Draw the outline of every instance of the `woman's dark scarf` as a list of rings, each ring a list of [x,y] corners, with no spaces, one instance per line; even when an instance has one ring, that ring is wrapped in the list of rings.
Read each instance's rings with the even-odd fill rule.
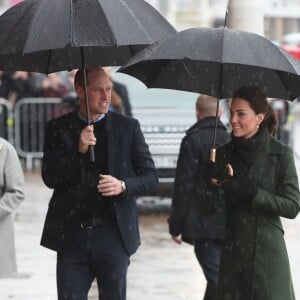
[[[237,137],[231,136],[232,140],[233,148],[233,152],[238,155],[238,156],[246,166],[248,168],[252,165],[256,158],[259,152],[268,139],[269,135],[268,131],[266,127],[267,126],[262,125],[259,129],[257,133],[253,136],[247,139],[246,139],[242,137]]]

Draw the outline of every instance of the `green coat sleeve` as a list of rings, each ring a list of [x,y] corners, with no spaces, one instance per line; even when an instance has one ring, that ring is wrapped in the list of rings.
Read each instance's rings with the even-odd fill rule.
[[[300,208],[299,203],[299,190],[298,179],[296,170],[292,151],[290,148],[286,148],[281,161],[279,169],[280,171],[277,184],[278,186],[276,194],[271,193],[268,191],[258,187],[257,194],[253,200],[252,205],[254,209],[263,211],[268,214],[275,215],[292,219],[296,217],[299,212]]]

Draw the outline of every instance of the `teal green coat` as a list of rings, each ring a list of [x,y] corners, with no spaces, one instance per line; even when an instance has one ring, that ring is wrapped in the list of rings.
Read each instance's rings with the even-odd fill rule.
[[[279,142],[270,136],[249,171],[249,177],[257,188],[257,193],[251,203],[234,203],[225,197],[220,189],[219,198],[215,204],[225,213],[226,235],[221,260],[218,300],[295,300],[287,251],[284,239],[284,233],[280,217],[295,218],[299,211],[299,191],[298,180],[292,151],[289,147]],[[232,165],[235,174],[239,175],[242,169],[240,163],[232,154],[232,145],[230,141],[229,143],[217,150],[217,166],[225,173],[225,166],[228,162]]]

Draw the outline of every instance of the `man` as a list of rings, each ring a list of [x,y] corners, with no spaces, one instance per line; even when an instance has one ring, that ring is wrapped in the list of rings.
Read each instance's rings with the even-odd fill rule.
[[[88,67],[87,72],[87,90],[89,101],[89,109],[92,125],[87,125],[86,118],[83,71],[79,70],[75,77],[75,89],[80,102],[79,108],[68,114],[49,122],[46,127],[42,173],[42,177],[46,185],[54,190],[49,206],[44,227],[41,243],[44,246],[57,251],[57,279],[58,299],[72,299],[81,300],[86,299],[93,279],[97,279],[100,300],[126,300],[126,277],[129,258],[137,249],[140,242],[138,223],[138,215],[134,196],[155,188],[158,180],[153,161],[137,120],[112,112],[108,111],[111,96],[112,84],[111,79],[101,67]],[[95,162],[91,161],[88,148],[94,146]]]
[[[224,233],[224,228],[216,222],[216,216],[206,218],[200,215],[200,202],[204,201],[207,178],[206,172],[209,158],[209,151],[212,146],[216,118],[217,102],[215,98],[201,94],[196,101],[196,117],[198,121],[187,132],[182,141],[177,164],[170,216],[169,221],[169,231],[174,241],[179,244],[183,241],[194,245],[194,251],[207,281],[207,285],[204,300],[211,300],[216,299],[216,295],[218,280],[219,262],[223,237]],[[228,140],[228,135],[225,127],[218,117],[217,121],[216,146],[223,144]]]

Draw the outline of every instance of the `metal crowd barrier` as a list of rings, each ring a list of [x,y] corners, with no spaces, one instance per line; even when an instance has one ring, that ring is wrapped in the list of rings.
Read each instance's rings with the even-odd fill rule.
[[[43,153],[44,133],[46,122],[51,119],[58,117],[70,111],[70,107],[63,106],[61,98],[25,98],[20,100],[16,103],[14,111],[15,129],[15,138],[14,145],[19,156],[25,160],[25,166],[26,170],[32,170],[34,167],[34,159],[42,159]]]
[[[4,98],[0,98],[0,136],[4,138],[10,142],[12,144],[14,144],[14,140],[13,121],[13,109],[11,104],[8,100]]]

